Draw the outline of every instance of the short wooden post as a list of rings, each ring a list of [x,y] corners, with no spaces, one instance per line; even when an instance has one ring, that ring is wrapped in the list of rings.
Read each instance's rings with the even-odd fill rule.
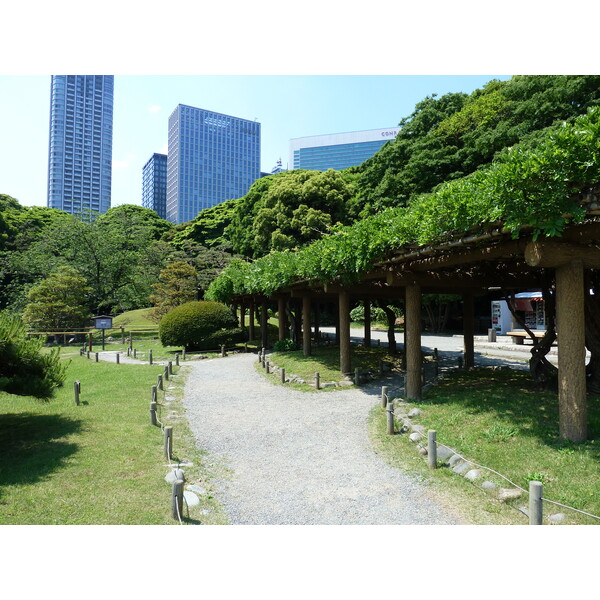
[[[133,357],[136,358],[137,356],[137,350],[135,349],[133,349]]]
[[[171,461],[172,451],[172,426],[164,426],[164,453],[167,460]]]
[[[428,430],[428,445],[427,449],[428,453],[428,464],[429,468],[434,469],[437,467],[437,455],[436,434],[436,430]]]
[[[116,364],[120,364],[120,355],[117,351],[116,356]]]
[[[125,333],[123,325],[120,329],[121,331],[121,343],[124,344],[125,342]]]
[[[187,349],[183,348],[182,355],[182,360],[186,361],[186,350]]]
[[[320,388],[320,374],[321,373],[317,372],[315,374],[315,386],[318,391]]]
[[[178,521],[182,520],[183,506],[183,493],[184,481],[180,479],[173,482],[172,491],[172,515],[174,519]]]
[[[387,406],[388,396],[388,386],[382,386],[381,391],[381,404],[384,409]]]
[[[225,350],[225,346],[223,345],[221,345],[221,357],[225,357],[226,353]]]
[[[260,364],[262,361],[262,351],[260,350],[259,349],[257,357],[257,360]]]
[[[395,432],[394,429],[394,404],[390,401],[387,405],[387,434],[392,436]]]
[[[161,390],[163,390],[163,376],[159,374],[157,377],[157,388]]]
[[[129,344],[129,348],[132,349],[133,347],[133,333],[134,332],[130,331]]]
[[[355,384],[357,387],[360,383],[360,370],[357,366],[355,369]]]
[[[157,402],[157,396],[158,398],[157,391],[157,386],[153,385],[152,387],[151,385],[151,402]]]
[[[286,382],[285,369],[286,368],[282,368],[281,371],[281,383],[285,383]]]
[[[99,354],[97,351],[95,354],[95,361],[96,363],[99,362]]]
[[[156,415],[157,403],[155,402],[151,402],[150,405],[150,419],[151,425],[156,426],[157,424],[157,419]]]
[[[169,379],[169,372],[168,367],[165,367],[163,373],[163,379],[164,381],[168,381]]]
[[[266,373],[269,374],[270,372],[270,362],[268,361],[266,361],[265,365]]]
[[[248,353],[248,345],[246,341],[244,344],[244,352],[247,353]]]
[[[542,501],[543,484],[538,481],[530,481],[529,488],[529,525],[542,525],[543,512]]]
[[[263,352],[262,359],[262,367],[265,368],[266,368],[266,357],[264,353]]]
[[[168,371],[169,375],[172,375],[173,373],[173,368],[172,361],[168,361],[167,367],[168,365]]]
[[[496,342],[497,340],[497,332],[495,328],[489,328],[488,331],[488,342]]]
[[[127,347],[127,356],[129,357],[131,353],[131,348],[129,347]]]
[[[149,364],[152,365],[153,363],[152,349],[150,349],[149,352]]]
[[[86,352],[87,358],[88,359],[90,359],[90,351],[88,351]]]
[[[75,380],[74,385],[74,392],[75,404],[78,405],[80,404],[79,393],[80,395],[80,382]]]
[[[177,367],[178,365],[179,367],[179,353],[176,353],[175,362]]]

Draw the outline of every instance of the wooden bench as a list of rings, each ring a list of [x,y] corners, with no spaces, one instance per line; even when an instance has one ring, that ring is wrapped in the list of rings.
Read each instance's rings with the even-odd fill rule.
[[[524,340],[530,337],[528,333],[524,331],[510,331],[506,333],[507,336],[511,336],[514,344],[520,345],[524,345]],[[541,338],[545,335],[545,331],[532,330],[533,335],[537,338]]]

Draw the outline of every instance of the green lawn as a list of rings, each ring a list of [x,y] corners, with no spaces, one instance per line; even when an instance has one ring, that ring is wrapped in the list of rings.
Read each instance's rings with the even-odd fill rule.
[[[540,390],[526,372],[507,369],[477,369],[457,372],[442,380],[425,394],[422,402],[410,402],[423,412],[417,421],[437,433],[437,441],[449,446],[470,460],[494,470],[527,491],[530,480],[540,480],[544,485],[543,497],[595,515],[600,516],[600,397],[589,397],[589,441],[576,445],[560,439],[558,428],[558,404],[555,392]],[[386,418],[382,408],[373,412],[372,434],[376,447],[390,460],[415,470],[427,477],[437,479],[455,490],[467,492],[473,496],[473,501],[495,514],[500,511],[497,500],[490,502],[482,490],[455,474],[447,467],[429,472],[426,460],[419,456],[407,434],[385,436]],[[545,503],[544,514],[563,512],[570,524],[600,524],[600,521]],[[484,477],[504,487],[511,487],[509,483],[486,471]],[[513,509],[514,523],[527,523],[527,518]],[[527,497],[514,503],[527,506]]]
[[[47,402],[0,392],[0,524],[174,524],[171,514],[171,486],[163,479],[170,469],[163,454],[163,436],[161,428],[150,425],[149,408],[151,387],[165,368],[160,365],[126,365],[92,361],[72,352],[65,385]],[[164,424],[173,426],[174,459],[194,463],[185,471],[187,481],[210,489],[210,478],[203,470],[201,453],[196,450],[181,405],[184,373],[180,372],[166,383],[174,389],[159,392],[159,413]],[[187,523],[222,523],[225,519],[210,492],[202,498],[202,506],[190,508]],[[75,379],[81,382],[81,405],[75,406],[73,386]]]

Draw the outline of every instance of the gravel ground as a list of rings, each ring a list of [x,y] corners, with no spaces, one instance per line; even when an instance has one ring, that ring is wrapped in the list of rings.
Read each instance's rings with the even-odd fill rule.
[[[269,383],[254,368],[255,354],[237,354],[226,358],[189,362],[193,367],[186,384],[184,401],[188,419],[199,448],[208,451],[212,472],[220,474],[229,469],[230,476],[218,476],[215,494],[222,504],[231,524],[238,525],[304,524],[308,525],[343,524],[381,525],[404,524],[460,524],[460,519],[434,503],[425,486],[416,479],[387,464],[372,450],[367,433],[368,412],[379,400],[381,385],[392,385],[381,381],[369,387],[318,394],[298,391]]]

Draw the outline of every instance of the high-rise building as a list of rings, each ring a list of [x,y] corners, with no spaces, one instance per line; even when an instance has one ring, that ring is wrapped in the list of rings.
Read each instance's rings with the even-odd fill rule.
[[[182,223],[194,219],[201,210],[217,205],[226,200],[244,196],[254,181],[260,177],[260,123],[180,104],[169,117],[167,180],[167,219],[174,223]]]
[[[53,75],[51,79],[51,95],[47,205],[73,214],[87,210],[103,213],[110,209],[111,196],[114,75]]]
[[[337,170],[359,165],[372,156],[387,142],[394,139],[399,130],[398,126],[389,128],[297,138],[290,140],[290,163],[293,169],[326,170],[330,168]]]
[[[156,211],[161,219],[166,219],[167,178],[167,155],[158,153],[154,153],[143,167],[142,186],[142,206]]]

